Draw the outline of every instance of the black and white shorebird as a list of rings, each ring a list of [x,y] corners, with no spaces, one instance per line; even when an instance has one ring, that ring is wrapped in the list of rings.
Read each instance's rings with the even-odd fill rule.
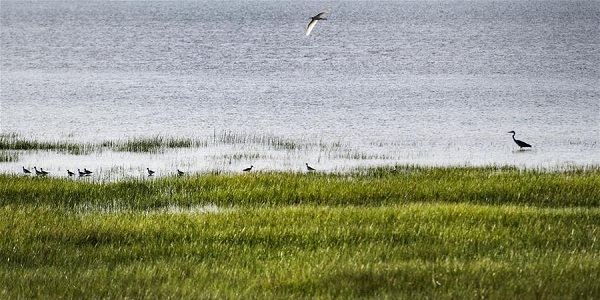
[[[34,169],[36,176],[43,176],[48,174],[48,172],[42,170],[42,169],[41,167],[39,171],[35,165],[34,168]]]
[[[23,168],[23,173],[26,174],[31,174],[31,171],[27,169],[23,166],[22,170]]]
[[[42,176],[45,176],[49,174],[49,172],[43,170],[43,168],[40,168],[40,172]]]
[[[328,12],[323,11],[316,15],[312,17],[311,16],[311,20],[309,23],[307,27],[306,34],[306,36],[309,36],[315,26],[319,20],[326,20],[328,19],[324,18],[327,13]]]
[[[250,167],[243,169],[244,172],[248,172],[252,170],[253,166],[252,164]]]
[[[78,167],[77,171],[78,169],[78,174],[80,177],[87,176],[87,173],[85,171],[81,171]]]
[[[85,168],[84,169],[85,174],[89,176],[89,174],[90,176],[93,172]]]
[[[515,143],[519,146],[521,150],[524,148],[528,148],[532,147],[531,145],[523,141],[515,139],[515,131],[510,131],[507,133],[512,133],[512,137]]]
[[[182,171],[178,169],[177,168],[177,172],[178,176],[183,176],[185,173]]]
[[[306,167],[308,171],[314,171],[317,169],[315,169],[308,165],[310,164],[306,163]]]
[[[152,170],[148,168],[147,169],[148,176],[153,176],[155,172],[155,171]]]
[[[75,175],[75,173],[71,171],[68,169],[67,168],[67,173],[69,177],[70,177]]]

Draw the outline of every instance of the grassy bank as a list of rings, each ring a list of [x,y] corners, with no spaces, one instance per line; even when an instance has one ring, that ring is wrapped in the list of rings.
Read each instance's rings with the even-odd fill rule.
[[[588,170],[574,169],[570,171],[550,172],[489,167],[485,168],[458,167],[436,168],[398,166],[367,169],[343,174],[276,172],[229,175],[203,175],[187,177],[128,180],[112,183],[83,182],[57,178],[36,178],[0,175],[1,189],[0,205],[47,206],[61,208],[75,208],[81,205],[103,207],[109,205],[132,209],[144,209],[175,205],[184,206],[213,204],[222,207],[251,207],[299,205],[352,206],[372,206],[393,205],[418,202],[468,203],[490,205],[522,205],[544,207],[600,207],[598,188],[600,184],[600,168],[592,168]]]
[[[212,175],[103,183],[92,183],[62,179],[0,176],[0,281],[2,298],[177,298],[345,298],[431,298],[480,299],[521,298],[592,299],[600,296],[600,252],[598,238],[600,230],[599,169],[552,172],[525,171],[508,168],[425,168],[398,166],[364,170],[346,174],[263,173],[232,175]]]

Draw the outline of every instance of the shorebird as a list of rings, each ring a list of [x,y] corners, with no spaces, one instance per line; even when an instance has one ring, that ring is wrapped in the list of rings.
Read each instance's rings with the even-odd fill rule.
[[[512,137],[514,141],[520,148],[522,151],[522,148],[528,148],[532,147],[531,145],[523,141],[515,139],[515,131],[510,131],[507,133],[512,133]]]
[[[252,170],[253,166],[252,164],[250,167],[243,169],[244,172],[248,172]]]
[[[84,167],[84,171],[86,175],[91,175],[93,172],[85,168]]]
[[[36,176],[42,176],[47,174],[44,174],[44,171],[38,170],[37,167],[34,166],[34,168]]]
[[[75,175],[75,173],[67,169],[68,176],[70,177]]]
[[[78,167],[77,171],[78,169],[78,173],[80,177],[86,176],[88,174],[84,171],[82,172]]]
[[[42,176],[43,175],[44,176],[49,174],[49,172],[43,170],[43,168],[40,168],[40,172]]]
[[[31,174],[31,171],[27,169],[23,166],[23,173],[26,174]]]
[[[178,169],[177,170],[178,176],[183,176],[185,173],[182,171]]]
[[[320,12],[320,13],[312,17],[311,16],[311,20],[309,23],[307,27],[306,34],[306,36],[309,36],[311,32],[319,20],[327,20],[327,19],[323,17],[328,13],[324,11],[325,12]]]
[[[307,170],[310,171],[314,171],[317,170],[313,168],[308,165],[308,163],[306,163]]]
[[[149,169],[148,167],[147,170],[148,176],[153,176],[153,175],[155,172],[154,171]]]

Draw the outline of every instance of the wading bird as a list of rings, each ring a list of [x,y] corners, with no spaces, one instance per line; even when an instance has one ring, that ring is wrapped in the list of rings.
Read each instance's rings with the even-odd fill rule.
[[[67,169],[68,176],[70,177],[75,175],[75,173]]]
[[[49,172],[43,170],[43,168],[40,168],[40,171],[41,175],[45,176],[49,174]]]
[[[148,176],[153,176],[153,175],[155,172],[154,171],[149,169],[148,167],[147,170]]]
[[[320,13],[312,17],[311,16],[311,20],[309,23],[307,27],[306,34],[306,36],[309,36],[311,32],[319,20],[327,20],[327,19],[323,17],[328,13],[326,12],[320,12]]]
[[[80,177],[86,176],[87,174],[86,172],[82,171],[78,168],[77,171],[78,169],[78,173]]]
[[[34,168],[36,176],[41,176],[45,175],[48,173],[46,172],[45,172],[46,174],[44,174],[44,172],[45,171],[38,170],[36,166],[34,166]]]
[[[179,176],[183,176],[185,173],[182,171],[178,169],[177,168],[177,172]]]
[[[307,162],[306,164],[307,170],[310,171],[315,171],[315,169],[309,166]]]
[[[520,140],[515,139],[515,131],[510,131],[507,133],[512,133],[512,137],[514,141],[520,148],[520,149],[524,148],[528,148],[532,147],[531,145],[527,143]]]
[[[31,174],[31,171],[27,169],[23,166],[23,173],[26,174]]]
[[[243,169],[244,172],[248,172],[252,170],[253,166],[252,164],[250,167]]]
[[[91,175],[93,172],[85,168],[84,167],[84,171],[86,175]]]

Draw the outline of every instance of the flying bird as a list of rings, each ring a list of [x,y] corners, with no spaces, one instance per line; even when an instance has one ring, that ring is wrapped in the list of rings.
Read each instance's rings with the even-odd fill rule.
[[[531,145],[523,141],[515,139],[515,131],[510,131],[507,133],[512,133],[512,137],[514,141],[520,148],[520,149],[524,148],[528,148],[532,147]]]
[[[243,169],[244,172],[248,172],[252,170],[253,166],[252,164],[250,167]]]
[[[310,171],[315,171],[315,169],[309,166],[307,162],[306,164],[307,170]]]
[[[309,36],[311,32],[319,20],[327,20],[327,19],[323,17],[328,13],[324,11],[325,12],[320,12],[320,13],[312,17],[311,16],[311,20],[309,23],[307,27],[306,34],[306,36]]]

